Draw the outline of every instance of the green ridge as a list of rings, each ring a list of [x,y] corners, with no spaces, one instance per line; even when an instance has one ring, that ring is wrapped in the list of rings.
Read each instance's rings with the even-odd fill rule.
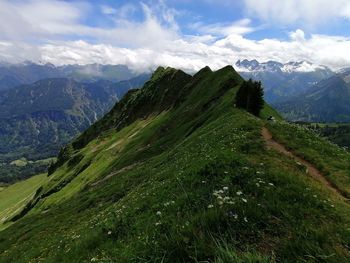
[[[55,166],[51,170],[50,181],[41,187],[23,211],[16,216],[13,224],[0,233],[0,262],[39,262],[268,262],[347,262],[350,258],[349,247],[350,207],[321,184],[306,175],[304,168],[292,160],[266,148],[261,137],[261,130],[266,122],[234,107],[235,94],[243,79],[230,66],[214,72],[207,67],[192,77],[178,70],[159,68],[142,90],[131,91],[103,118],[74,141],[62,151]],[[292,127],[278,121],[270,125],[274,135],[282,137],[288,132],[289,140],[295,140]],[[279,117],[270,107],[266,106],[261,115]],[[350,154],[345,152],[336,157],[342,161],[348,160]],[[322,141],[325,150],[335,146]],[[322,140],[306,131],[317,143]],[[308,144],[310,149],[317,149],[314,144]],[[278,125],[282,125],[286,131],[280,130]],[[303,142],[296,140],[296,147]],[[345,173],[345,167],[337,167]]]

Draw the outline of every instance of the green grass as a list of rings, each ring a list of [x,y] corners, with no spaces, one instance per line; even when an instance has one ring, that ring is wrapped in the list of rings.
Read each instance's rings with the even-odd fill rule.
[[[292,160],[266,148],[260,134],[264,121],[233,107],[233,100],[237,85],[214,100],[226,80],[235,77],[231,70],[225,69],[215,73],[209,73],[191,89],[182,103],[176,107],[138,120],[120,130],[110,129],[101,133],[84,147],[74,152],[69,161],[57,169],[36,197],[37,204],[28,214],[0,233],[0,262],[61,262],[321,262],[348,262],[350,258],[350,209],[330,191],[305,174],[305,170]],[[272,113],[263,111],[264,116]]]
[[[350,153],[347,151],[323,138],[307,128],[296,124],[289,124],[286,122],[277,122],[275,123],[270,123],[269,128],[276,139],[284,144],[300,156],[317,166],[327,178],[332,183],[343,192],[346,196],[350,197]]]
[[[38,188],[42,185],[47,182],[48,179],[46,174],[42,174],[33,177],[24,181],[19,182],[9,186],[1,190],[0,191],[0,230],[10,225],[6,221],[21,210],[27,202],[31,199]]]

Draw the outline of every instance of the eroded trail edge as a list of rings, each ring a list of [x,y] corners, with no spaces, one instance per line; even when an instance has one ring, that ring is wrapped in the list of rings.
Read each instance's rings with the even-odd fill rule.
[[[329,181],[326,178],[314,165],[300,157],[296,155],[287,149],[285,146],[274,140],[272,135],[270,131],[265,127],[263,127],[261,132],[264,139],[266,143],[267,148],[269,149],[273,149],[293,159],[298,162],[307,167],[307,173],[312,177],[323,184],[325,186],[334,193],[341,199],[345,201],[350,202],[350,199],[349,199],[335,186]]]

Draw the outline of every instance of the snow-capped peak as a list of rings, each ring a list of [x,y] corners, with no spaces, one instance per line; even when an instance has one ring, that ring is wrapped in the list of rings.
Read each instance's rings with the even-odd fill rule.
[[[301,72],[313,72],[317,70],[329,70],[326,66],[317,65],[306,61],[294,62],[289,62],[284,64],[279,62],[271,61],[260,63],[256,60],[250,60],[245,59],[243,60],[238,60],[235,65],[236,65],[237,71],[242,72],[282,72],[286,73]]]

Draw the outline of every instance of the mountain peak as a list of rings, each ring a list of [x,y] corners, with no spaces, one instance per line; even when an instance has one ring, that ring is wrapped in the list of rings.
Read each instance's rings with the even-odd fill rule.
[[[270,60],[270,61],[260,63],[256,60],[249,60],[246,59],[242,60],[238,60],[235,65],[237,66],[239,72],[282,72],[286,73],[301,72],[313,72],[318,70],[322,70],[331,71],[325,66],[319,65],[306,61],[293,61],[285,63],[284,64],[279,62]]]

